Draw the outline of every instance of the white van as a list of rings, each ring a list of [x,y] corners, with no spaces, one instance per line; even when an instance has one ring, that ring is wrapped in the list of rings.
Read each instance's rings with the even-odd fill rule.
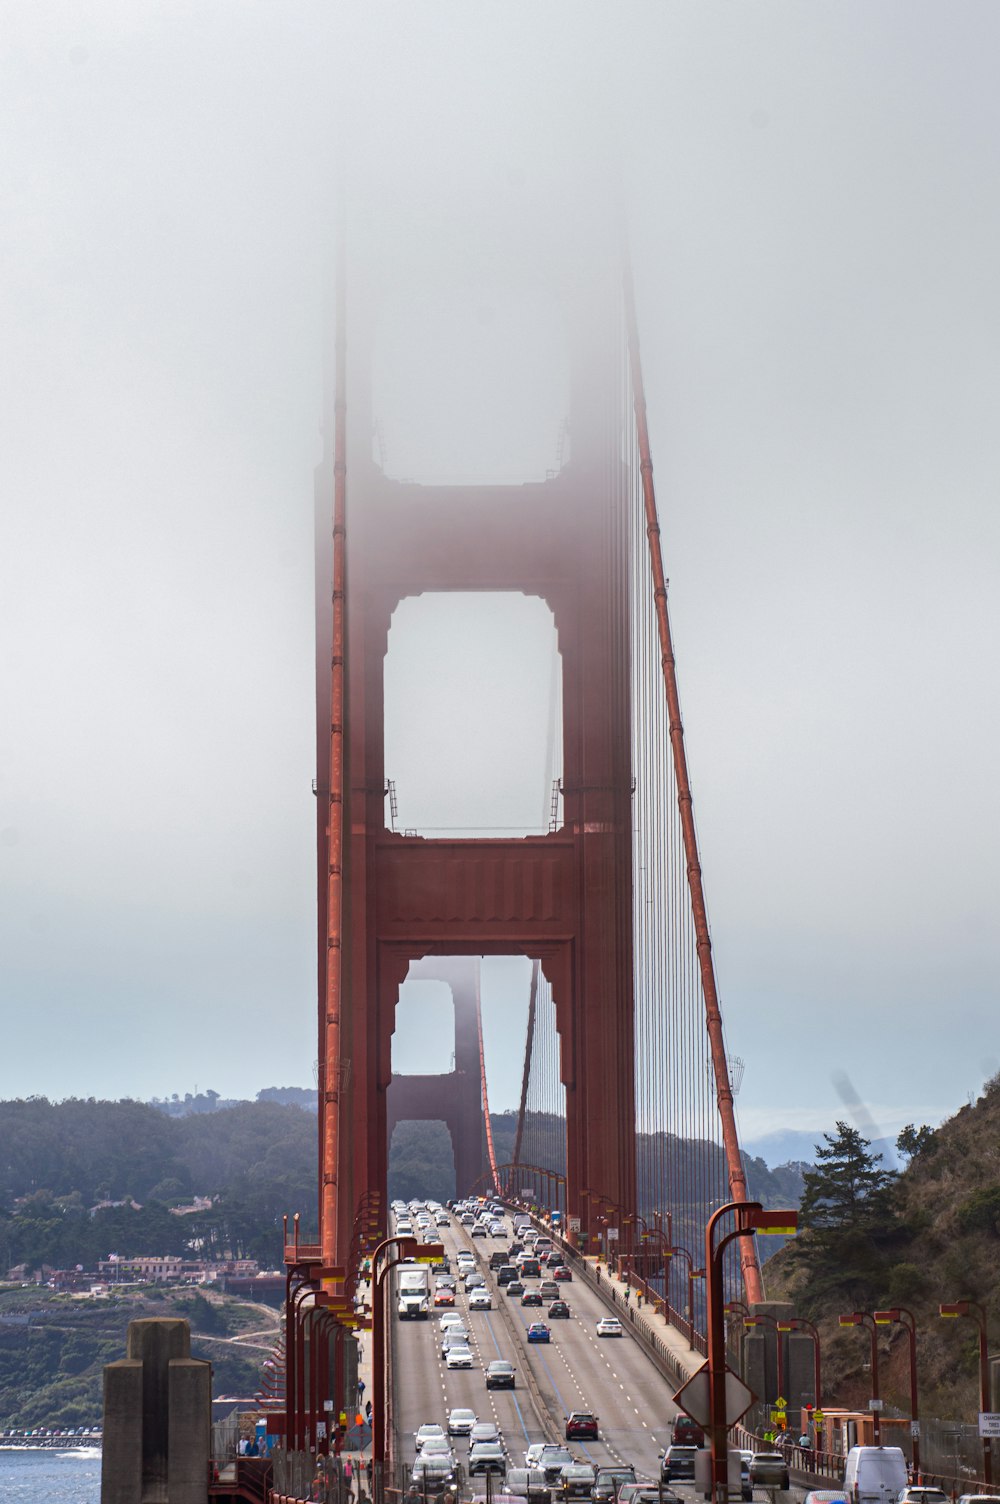
[[[849,1450],[845,1465],[843,1488],[854,1504],[893,1504],[899,1494],[908,1485],[907,1466],[902,1449],[894,1446],[855,1446]]]

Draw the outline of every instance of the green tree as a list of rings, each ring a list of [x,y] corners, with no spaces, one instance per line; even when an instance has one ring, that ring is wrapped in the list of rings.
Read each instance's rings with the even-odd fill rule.
[[[868,1229],[884,1219],[888,1211],[889,1193],[896,1177],[894,1173],[881,1168],[882,1154],[871,1154],[871,1143],[856,1129],[838,1120],[835,1137],[824,1133],[825,1146],[816,1145],[817,1162],[815,1168],[805,1173],[800,1215],[801,1225],[821,1231],[859,1231]]]
[[[900,1132],[896,1141],[896,1147],[899,1152],[904,1154],[911,1160],[919,1154],[926,1151],[934,1145],[935,1134],[933,1129],[926,1125],[917,1128],[912,1124],[908,1124]]]

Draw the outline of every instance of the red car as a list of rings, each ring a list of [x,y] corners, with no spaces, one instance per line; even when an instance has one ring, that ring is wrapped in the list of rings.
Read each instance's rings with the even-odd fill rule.
[[[455,1303],[455,1298],[454,1293],[449,1287],[443,1287],[435,1291],[434,1298],[434,1306],[439,1308],[446,1307],[454,1307]]]
[[[567,1266],[561,1265],[557,1265],[550,1268],[549,1271],[551,1278],[557,1281],[571,1281],[573,1276],[571,1271]]]
[[[598,1440],[598,1417],[590,1412],[572,1412],[566,1419],[565,1435],[567,1440]]]

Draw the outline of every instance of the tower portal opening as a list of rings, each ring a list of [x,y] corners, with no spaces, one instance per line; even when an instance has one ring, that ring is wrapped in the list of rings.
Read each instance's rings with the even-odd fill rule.
[[[428,593],[403,599],[393,615],[384,670],[385,772],[392,785],[385,818],[394,829],[432,837],[517,836],[541,834],[562,823],[561,800],[554,788],[562,776],[562,666],[553,614],[544,600],[515,592]]]

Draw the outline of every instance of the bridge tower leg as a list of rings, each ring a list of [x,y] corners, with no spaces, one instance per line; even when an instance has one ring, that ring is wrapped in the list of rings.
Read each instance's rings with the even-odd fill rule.
[[[478,957],[428,957],[410,964],[408,979],[441,980],[450,986],[454,1008],[455,1030],[455,1063],[452,1072],[428,1075],[392,1075],[386,1095],[387,1113],[386,1143],[390,1146],[395,1126],[402,1121],[441,1121],[446,1124],[452,1141],[457,1194],[465,1197],[480,1178],[485,1166],[483,1113],[479,1055],[477,987]]]

